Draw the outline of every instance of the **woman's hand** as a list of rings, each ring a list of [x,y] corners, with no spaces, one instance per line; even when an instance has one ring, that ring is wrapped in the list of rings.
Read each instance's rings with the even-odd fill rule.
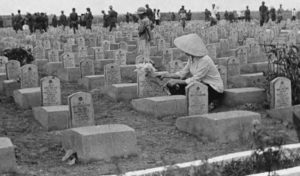
[[[177,79],[170,79],[168,82],[169,85],[171,86],[175,86],[177,84],[185,84],[187,83],[183,80]]]

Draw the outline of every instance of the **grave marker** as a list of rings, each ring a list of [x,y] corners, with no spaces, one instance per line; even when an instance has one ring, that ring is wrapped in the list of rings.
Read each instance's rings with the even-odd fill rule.
[[[20,62],[16,60],[9,60],[6,64],[6,75],[8,80],[19,80],[21,71]]]
[[[48,76],[41,79],[41,84],[42,102],[42,106],[52,106],[61,105],[61,89],[60,80],[56,77],[52,76]]]
[[[114,53],[115,63],[119,65],[126,65],[126,60],[127,62],[126,57],[126,53],[128,53],[124,50],[118,49],[120,50],[116,50]]]
[[[28,64],[21,67],[21,88],[29,88],[38,87],[38,69],[36,65],[30,64]]]
[[[189,116],[194,115],[208,114],[208,87],[205,85],[199,82],[194,82],[189,85],[186,88],[187,103],[188,113]]]
[[[62,55],[63,67],[66,68],[74,68],[75,66],[75,58],[73,53],[65,53]]]
[[[73,94],[68,97],[68,101],[70,113],[70,117],[69,128],[73,128],[85,126],[91,126],[95,125],[94,114],[94,110],[93,106],[92,95],[89,93],[82,92],[78,92]]]
[[[288,107],[292,106],[292,95],[291,86],[291,82],[288,78],[282,77],[278,77],[271,81],[270,85],[271,101],[271,106],[269,106],[273,109],[279,108]]]
[[[85,60],[81,60],[80,63],[81,78],[83,78],[85,76],[94,75],[95,73],[94,65],[94,61],[90,59],[83,59]]]
[[[239,59],[238,59],[234,57],[229,57],[227,63],[227,73],[228,77],[231,76],[236,76],[240,75],[240,63]]]
[[[49,62],[59,62],[59,54],[58,50],[49,50],[48,53],[48,58]]]
[[[5,66],[8,61],[8,58],[4,56],[0,56],[0,73],[5,73],[6,71],[6,66]]]
[[[121,83],[121,79],[120,66],[118,64],[112,63],[113,64],[108,64],[104,66],[104,72],[105,82],[105,86],[108,87],[112,85],[112,84],[116,84]]]

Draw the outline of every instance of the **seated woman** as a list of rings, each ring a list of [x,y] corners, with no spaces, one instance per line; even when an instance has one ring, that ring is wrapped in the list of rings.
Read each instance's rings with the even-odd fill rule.
[[[208,56],[208,52],[201,38],[196,34],[189,34],[176,38],[174,41],[175,46],[185,53],[189,58],[187,63],[184,68],[180,71],[176,73],[165,73],[157,77],[164,78],[173,78],[168,81],[167,86],[169,90],[172,95],[185,95],[185,87],[189,84],[195,81],[198,81],[208,86],[209,103],[213,105],[219,101],[216,100],[220,100],[223,94],[224,89],[223,82],[217,68],[212,59]]]

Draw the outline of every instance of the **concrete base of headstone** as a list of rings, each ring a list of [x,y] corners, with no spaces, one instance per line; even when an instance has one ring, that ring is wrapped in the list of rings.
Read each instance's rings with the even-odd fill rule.
[[[14,100],[17,105],[21,108],[23,109],[27,109],[35,107],[41,106],[41,91],[40,87],[34,87],[36,88],[31,88],[19,89],[14,91]]]
[[[50,106],[38,107],[34,107],[33,110],[34,117],[42,126],[44,128],[48,131],[57,130],[61,130],[66,129],[68,128],[69,110],[69,106],[67,105],[63,105],[59,106]]]
[[[227,89],[224,91],[224,95],[222,104],[231,107],[233,107],[249,103],[262,104],[266,99],[266,93],[264,89],[253,87],[250,87],[246,88],[241,88]]]
[[[4,91],[3,86],[3,81],[7,80],[5,79],[7,78],[5,73],[0,73],[0,93],[3,93],[3,89]]]
[[[9,97],[13,96],[13,92],[16,90],[20,89],[20,85],[21,87],[20,83],[15,80],[4,80],[3,83],[3,91],[6,96]]]
[[[59,71],[63,69],[63,63],[61,62],[48,62],[45,67],[46,67],[46,74],[50,76],[58,76]]]
[[[265,55],[267,54],[261,54],[261,55],[254,57],[252,57],[248,56],[248,63],[252,63],[263,62],[267,62],[268,60],[267,56]]]
[[[136,111],[152,115],[155,117],[161,117],[174,115],[178,116],[187,114],[187,107],[186,96],[180,95],[176,96],[166,96],[158,97],[142,98],[133,100],[132,103],[133,107]]]
[[[33,64],[37,65],[38,69],[38,71],[43,72],[41,73],[46,73],[46,65],[48,62],[48,60],[46,59],[37,59],[33,61]]]
[[[104,75],[89,75],[84,77],[80,80],[80,84],[84,86],[85,88],[85,89],[89,90],[98,89],[104,86],[105,82],[105,80]]]
[[[128,45],[128,50],[129,52],[133,51],[137,49],[137,46],[135,45]]]
[[[119,44],[115,43],[111,43],[113,44],[110,44],[110,50],[118,50],[119,48]]]
[[[253,73],[262,72],[266,72],[268,69],[268,62],[256,62],[258,63],[253,63],[249,64],[241,65],[241,68],[240,69],[242,74]]]
[[[228,77],[227,80],[227,87],[230,88],[238,88],[251,87],[255,87],[264,88],[265,86],[266,80],[267,82],[265,75],[264,77],[263,73],[252,73],[250,74],[242,74],[238,76]]]
[[[80,69],[79,67],[75,67],[73,68],[65,68],[61,70],[60,71],[59,69],[58,76],[62,81],[71,82],[77,82],[80,78],[81,76]]]
[[[136,83],[137,81],[137,72],[133,70],[137,69],[136,68],[136,66],[134,65],[122,65],[120,66],[121,78],[122,82],[127,83]]]
[[[294,112],[299,118],[300,116],[300,105],[296,105],[294,106],[293,106],[282,108],[271,109],[266,111],[268,115],[272,118],[277,119],[284,122],[289,122],[290,124],[294,124],[293,115]],[[300,122],[300,119],[299,120]]]
[[[103,74],[104,72],[104,66],[108,64],[114,63],[115,62],[114,59],[105,59],[101,60],[95,60],[94,63],[95,73],[98,74]]]
[[[261,116],[259,113],[257,113],[246,111],[229,111],[227,112],[213,113],[201,115],[197,115],[178,118],[176,121],[176,126],[179,130],[195,135],[199,137],[205,137],[211,141],[227,142],[241,140],[246,140],[249,136],[249,131],[251,131],[252,125],[253,120],[260,120]]]
[[[5,137],[0,137],[0,174],[8,173],[17,171],[17,165],[15,155],[15,151],[14,146],[9,138]]]
[[[62,137],[62,145],[65,150],[71,149],[76,152],[79,160],[85,162],[100,160],[107,160],[113,157],[119,157],[132,155],[137,154],[138,151],[135,130],[125,125],[113,124],[111,125],[106,125],[83,127],[70,129],[63,132]]]
[[[129,101],[133,99],[137,98],[137,83],[126,83],[122,84],[113,84],[107,91],[108,96],[114,100],[117,101]]]

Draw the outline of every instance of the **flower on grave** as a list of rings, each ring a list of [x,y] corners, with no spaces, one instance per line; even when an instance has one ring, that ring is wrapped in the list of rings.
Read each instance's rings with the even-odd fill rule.
[[[139,63],[141,64],[136,64],[136,68],[135,71],[139,73],[143,73],[147,75],[153,75],[156,71],[156,70],[152,64],[150,63]]]

